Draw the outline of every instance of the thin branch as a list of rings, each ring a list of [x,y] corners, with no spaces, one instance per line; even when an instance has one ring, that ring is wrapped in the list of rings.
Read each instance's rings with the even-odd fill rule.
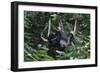
[[[64,32],[63,24],[61,20],[60,20],[58,28],[60,31]]]
[[[74,34],[75,36],[76,32],[77,20],[75,20],[74,29]]]
[[[51,28],[51,19],[49,19],[48,31],[48,36],[49,36]]]

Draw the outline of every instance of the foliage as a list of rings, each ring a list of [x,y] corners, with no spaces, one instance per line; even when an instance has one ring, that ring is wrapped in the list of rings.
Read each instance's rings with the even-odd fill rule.
[[[61,19],[64,27],[64,30],[66,36],[67,36],[69,32],[73,30],[74,28],[75,20],[77,20],[77,23],[76,34],[73,40],[70,44],[65,50],[66,51],[58,51],[57,49],[58,54],[56,56],[58,61],[59,60],[63,60],[80,59],[85,59],[90,58],[90,14],[74,13],[65,13],[49,12],[36,12],[28,11],[24,11],[24,61],[42,61],[55,60],[55,58],[49,55],[48,52],[48,50],[51,48],[48,48],[48,42],[43,41],[40,37],[42,32],[45,32],[43,33],[47,34],[49,21],[51,18],[51,31],[54,32],[56,31],[59,24],[59,22]]]

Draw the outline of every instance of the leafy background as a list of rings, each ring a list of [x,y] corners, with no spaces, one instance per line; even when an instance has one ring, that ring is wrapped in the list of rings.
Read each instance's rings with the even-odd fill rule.
[[[60,52],[59,52],[58,56],[57,54],[57,58],[56,60],[66,60],[81,59],[85,59],[90,58],[90,14],[74,13],[66,13],[50,12],[38,12],[28,11],[24,11],[24,60],[25,62],[34,61],[49,61],[54,60],[56,59],[55,58],[49,55],[48,52],[48,50],[51,48],[48,48],[48,42],[44,42],[40,37],[41,32],[45,32],[43,33],[47,34],[48,26],[49,22],[48,22],[51,18],[51,31],[55,32],[57,29],[59,22],[59,20],[62,20],[63,21],[64,29],[65,34],[68,35],[69,32],[73,30],[74,26],[75,20],[77,20],[77,24],[76,35],[73,40],[73,42],[64,50],[66,51]]]

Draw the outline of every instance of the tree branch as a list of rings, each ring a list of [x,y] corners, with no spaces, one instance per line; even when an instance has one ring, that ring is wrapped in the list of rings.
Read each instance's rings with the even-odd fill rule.
[[[76,32],[77,20],[75,20],[74,29],[74,37],[76,34]]]
[[[49,19],[48,31],[48,36],[49,36],[51,28],[51,19]]]

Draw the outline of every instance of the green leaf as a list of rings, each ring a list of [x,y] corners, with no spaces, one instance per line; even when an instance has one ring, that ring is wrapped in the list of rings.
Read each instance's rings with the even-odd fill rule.
[[[42,59],[37,55],[38,54],[32,53],[33,58],[34,58],[39,61],[40,60]]]
[[[38,53],[42,54],[46,54],[45,50],[38,50]]]
[[[44,57],[50,60],[54,60],[54,58],[46,54],[44,54]]]

